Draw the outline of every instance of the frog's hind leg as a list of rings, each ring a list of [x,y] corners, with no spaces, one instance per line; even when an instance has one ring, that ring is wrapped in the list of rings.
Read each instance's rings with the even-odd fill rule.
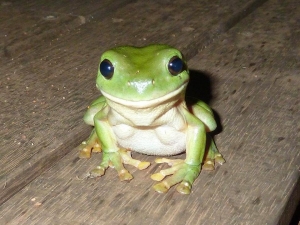
[[[95,129],[93,129],[89,137],[86,141],[83,141],[81,145],[77,148],[79,148],[79,158],[90,158],[91,156],[91,152],[101,152],[101,146],[99,140],[95,131]]]
[[[108,167],[115,168],[118,173],[119,177],[121,181],[128,181],[132,179],[133,179],[133,177],[130,172],[126,169],[125,168],[123,164],[126,164],[131,165],[141,170],[145,169],[150,166],[150,162],[136,160],[131,157],[131,151],[124,149],[119,149],[119,151],[115,152],[110,152],[106,153],[104,150],[103,154],[103,158],[102,163],[90,172],[90,178],[93,178],[98,177],[104,175],[105,172]]]
[[[214,142],[213,138],[209,135],[207,135],[207,139],[209,146],[208,151],[203,164],[202,169],[205,170],[214,170],[215,168],[215,163],[219,163],[221,166],[224,162],[225,164],[225,161],[223,157],[219,152]]]

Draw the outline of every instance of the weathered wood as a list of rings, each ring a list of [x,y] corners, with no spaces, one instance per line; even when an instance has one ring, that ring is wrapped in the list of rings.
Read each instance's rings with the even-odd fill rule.
[[[265,0],[241,1],[233,0],[229,2],[199,1],[192,1],[188,4],[184,1],[129,1],[94,1],[84,4],[80,1],[62,1],[51,2],[30,0],[32,1],[3,2],[0,9],[1,55],[1,89],[0,98],[3,102],[1,109],[1,124],[0,135],[2,139],[0,146],[1,167],[0,172],[0,202],[4,202],[17,191],[66,154],[88,135],[90,129],[84,124],[81,119],[87,105],[99,94],[94,87],[94,81],[99,55],[106,49],[113,46],[122,44],[143,45],[155,42],[172,44],[184,50],[185,54],[189,56],[193,55],[221,31],[215,29],[231,21],[233,17],[240,20],[240,15],[244,16]]]
[[[220,116],[223,124],[223,131],[217,142],[227,145],[228,155],[226,168],[228,181],[222,183],[223,188],[229,190],[238,190],[234,196],[229,195],[225,198],[237,207],[231,215],[233,219],[222,222],[222,224],[288,224],[299,202],[300,194],[299,166],[300,160],[299,139],[300,123],[299,125],[300,110],[299,106],[300,86],[299,70],[300,66],[300,41],[298,16],[300,12],[297,1],[290,1],[282,3],[271,1],[265,5],[233,28],[227,34],[222,36],[220,43],[213,44],[209,47],[209,51],[204,51],[190,61],[190,66],[206,71],[212,74],[213,106]]]
[[[288,224],[291,214],[285,211],[285,205],[289,205],[292,213],[299,198],[299,164],[300,160],[299,143],[299,89],[300,85],[299,72],[300,68],[299,59],[300,54],[297,16],[300,12],[296,0],[289,0],[282,3],[271,0],[232,29],[228,34],[224,35],[216,42],[189,61],[193,74],[207,76],[212,90],[211,104],[218,114],[222,125],[222,133],[216,137],[219,148],[228,162],[213,172],[202,172],[194,185],[192,194],[188,196],[179,195],[173,188],[166,195],[160,195],[151,190],[150,174],[161,168],[154,164],[144,172],[128,167],[136,178],[129,183],[119,182],[115,171],[109,169],[104,177],[97,179],[85,179],[86,173],[100,161],[101,155],[95,155],[89,160],[79,160],[75,149],[53,167],[32,182],[0,207],[0,224],[8,224],[181,224],[278,224]],[[86,72],[81,64],[77,73],[74,67],[74,61],[78,56],[83,61],[85,66],[95,66],[87,58],[89,51],[92,56],[98,55],[95,50],[82,48],[89,39],[83,35],[80,49],[73,50],[69,60],[65,51],[57,51],[57,47],[51,50],[52,55],[51,62],[65,58],[65,63],[58,63],[54,70],[65,71],[79,81],[66,89],[73,94],[54,92],[56,97],[66,95],[68,103],[64,109],[60,110],[63,105],[61,101],[52,113],[56,116],[70,117],[56,127],[56,136],[65,134],[65,128],[71,126],[70,133],[74,132],[74,126],[82,126],[73,119],[78,119],[83,109],[83,101],[92,97],[95,90],[88,90],[93,78],[82,77]],[[49,82],[63,89],[66,84],[65,78],[52,78]],[[79,41],[66,35],[65,41],[58,46],[68,45],[67,41],[75,46]],[[134,154],[136,158],[153,162],[155,157]],[[90,39],[97,33],[93,29]],[[43,82],[38,92],[42,93]],[[82,55],[76,52],[81,51]]]

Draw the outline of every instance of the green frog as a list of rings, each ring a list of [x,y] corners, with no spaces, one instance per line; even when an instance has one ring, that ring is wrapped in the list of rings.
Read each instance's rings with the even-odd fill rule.
[[[109,166],[117,170],[120,180],[131,180],[133,177],[129,171],[125,169],[124,164],[129,164],[141,170],[146,169],[151,163],[132,159],[131,151],[149,155],[166,156],[176,155],[186,151],[186,159],[174,159],[160,158],[155,161],[159,163],[167,163],[170,167],[152,175],[152,180],[161,181],[152,187],[159,193],[165,193],[174,185],[178,184],[176,190],[183,194],[190,194],[193,183],[198,176],[202,168],[208,170],[214,170],[215,161],[220,164],[226,162],[218,151],[213,140],[207,133],[215,130],[217,126],[211,109],[206,103],[199,101],[192,105],[187,105],[185,98],[185,93],[189,80],[189,72],[182,54],[179,50],[167,45],[156,44],[143,47],[122,46],[114,48],[103,53],[100,60],[96,82],[96,87],[101,91],[102,96],[92,102],[84,116],[84,122],[94,127],[89,138],[80,145],[79,158],[89,158],[92,152],[103,152],[102,163],[89,173],[91,177],[103,176]],[[206,154],[206,145],[208,145]]]

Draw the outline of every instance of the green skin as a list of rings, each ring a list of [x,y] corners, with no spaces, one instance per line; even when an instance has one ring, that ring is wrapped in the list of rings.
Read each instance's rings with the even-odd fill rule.
[[[153,186],[158,193],[165,193],[173,185],[178,184],[177,191],[183,194],[189,194],[193,183],[200,173],[201,169],[214,170],[214,161],[223,164],[224,160],[207,132],[213,131],[216,127],[216,123],[212,111],[207,104],[201,101],[187,108],[185,101],[185,90],[190,77],[186,67],[176,75],[171,74],[168,67],[171,58],[175,56],[180,58],[185,63],[181,53],[176,49],[166,45],[150,45],[142,48],[128,46],[115,48],[107,51],[102,55],[100,63],[104,60],[109,60],[114,68],[114,73],[109,79],[105,78],[98,69],[96,85],[103,95],[90,105],[84,117],[84,122],[95,127],[87,141],[83,142],[80,148],[79,158],[89,158],[92,152],[98,152],[103,151],[103,161],[91,173],[91,177],[96,177],[104,175],[106,169],[110,166],[114,167],[117,171],[121,180],[129,180],[133,178],[129,171],[124,168],[123,164],[130,164],[141,170],[147,168],[151,163],[132,159],[130,150],[150,155],[175,155],[186,150],[186,160],[176,159],[172,160],[164,158],[157,159],[156,163],[168,163],[171,167],[152,175],[151,179],[161,182]],[[208,152],[204,161],[205,148],[208,141]],[[170,134],[166,138],[161,132]],[[178,139],[181,144],[174,144]],[[144,138],[140,144],[140,136]],[[173,138],[173,142],[168,140]],[[132,135],[126,136],[127,133]]]

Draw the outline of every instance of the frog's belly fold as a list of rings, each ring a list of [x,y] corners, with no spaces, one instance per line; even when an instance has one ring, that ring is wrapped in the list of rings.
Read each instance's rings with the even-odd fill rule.
[[[185,151],[186,145],[186,135],[184,132],[176,130],[176,129],[170,126],[161,126],[157,128],[153,129],[147,129],[137,128],[129,126],[123,124],[119,125],[113,126],[113,130],[116,136],[117,141],[120,147],[137,152],[149,155],[173,155],[181,153]]]

